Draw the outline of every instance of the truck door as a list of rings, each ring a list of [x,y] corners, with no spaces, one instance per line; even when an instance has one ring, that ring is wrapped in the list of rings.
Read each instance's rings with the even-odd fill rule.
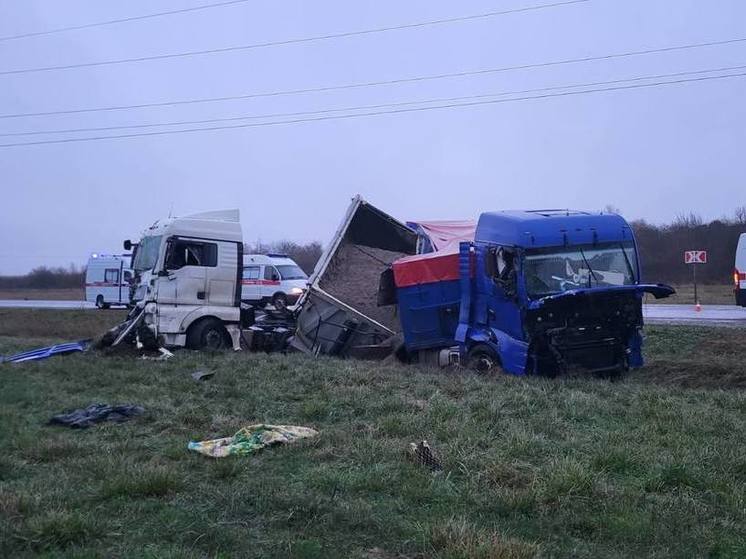
[[[480,291],[484,294],[486,305],[483,303],[482,307],[487,309],[486,323],[492,327],[502,331],[515,339],[522,340],[523,334],[517,284],[519,271],[519,259],[515,251],[509,247],[491,247],[485,251],[480,259],[484,264],[482,274],[478,268],[477,274],[482,276]]]
[[[217,267],[217,243],[192,239],[173,237],[167,243],[165,262],[165,275],[159,283],[158,298],[160,302],[166,304],[199,306],[207,304],[207,268]]]

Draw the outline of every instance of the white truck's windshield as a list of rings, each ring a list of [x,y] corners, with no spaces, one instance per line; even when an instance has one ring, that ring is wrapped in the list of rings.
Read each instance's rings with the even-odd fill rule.
[[[132,265],[133,269],[139,272],[153,269],[157,261],[161,244],[162,236],[147,236],[142,239],[138,245]]]
[[[637,277],[637,260],[633,243],[626,242],[600,245],[528,250],[524,258],[524,274],[528,295],[533,299],[581,288],[618,286],[635,284]]]

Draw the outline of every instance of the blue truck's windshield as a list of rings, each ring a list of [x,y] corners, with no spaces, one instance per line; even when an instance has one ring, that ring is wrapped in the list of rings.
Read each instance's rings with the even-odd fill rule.
[[[139,272],[153,269],[157,261],[161,243],[162,236],[145,236],[140,242],[134,257],[132,264],[132,268]]]
[[[527,250],[524,259],[524,275],[527,291],[530,298],[534,299],[578,288],[618,286],[635,284],[637,277],[637,260],[633,243],[625,242],[590,246],[563,247],[546,249]]]

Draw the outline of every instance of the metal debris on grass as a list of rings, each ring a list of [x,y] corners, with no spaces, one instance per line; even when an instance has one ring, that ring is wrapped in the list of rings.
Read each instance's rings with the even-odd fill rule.
[[[215,375],[215,371],[206,371],[198,370],[191,374],[191,376],[194,380],[198,382],[210,379]]]

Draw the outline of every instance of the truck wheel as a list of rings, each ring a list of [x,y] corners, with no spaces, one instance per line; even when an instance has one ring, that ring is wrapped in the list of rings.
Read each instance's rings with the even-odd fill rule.
[[[276,293],[272,298],[272,304],[275,308],[275,309],[279,311],[284,310],[287,306],[287,296],[283,293]]]
[[[491,347],[485,344],[477,344],[468,351],[467,358],[467,366],[472,369],[481,374],[495,374],[501,370],[499,358]]]
[[[216,351],[224,349],[230,346],[229,337],[227,331],[219,319],[205,319],[193,326],[189,331],[187,335],[187,348],[201,350]]]
[[[99,294],[96,299],[95,304],[97,308],[102,309],[107,309],[109,308],[109,304],[105,303],[104,300],[103,295]]]

